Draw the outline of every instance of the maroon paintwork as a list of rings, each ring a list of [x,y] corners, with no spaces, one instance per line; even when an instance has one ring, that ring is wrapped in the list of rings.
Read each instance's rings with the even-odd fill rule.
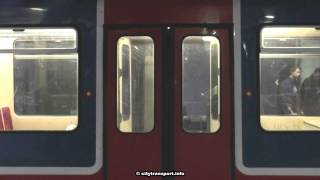
[[[232,23],[232,0],[162,0],[158,1],[142,0],[135,1],[129,0],[109,0],[105,2],[105,25],[126,25],[127,28],[122,31],[108,30],[106,35],[107,39],[104,49],[107,50],[105,54],[105,70],[104,83],[106,83],[104,92],[105,96],[105,104],[104,108],[107,113],[104,120],[107,133],[106,145],[107,159],[107,173],[108,179],[114,180],[131,179],[144,179],[145,177],[136,177],[133,172],[124,171],[125,169],[136,170],[142,169],[157,170],[161,170],[161,131],[160,127],[161,117],[160,101],[161,97],[160,89],[161,85],[160,76],[161,64],[157,62],[162,59],[157,52],[161,52],[160,32],[152,29],[144,28],[144,25],[153,24],[161,25],[166,24],[219,24]],[[178,179],[195,180],[204,180],[208,179],[231,180],[231,160],[231,119],[232,113],[231,96],[231,79],[230,52],[229,35],[227,29],[216,30],[218,36],[221,42],[222,64],[222,109],[222,123],[221,128],[216,134],[191,135],[184,132],[181,126],[181,43],[183,36],[189,33],[203,34],[203,29],[197,28],[191,28],[181,29],[177,28],[176,35],[175,59],[176,65],[176,73],[174,77],[176,81],[175,94],[176,99],[175,122],[175,167],[177,171],[184,171],[186,176],[174,178]],[[156,58],[156,62],[155,66],[156,74],[156,92],[155,97],[156,107],[155,111],[156,123],[155,130],[150,134],[121,134],[116,128],[116,41],[119,36],[124,35],[138,35],[154,35]],[[139,24],[143,30],[131,29],[135,24]],[[160,179],[163,177],[150,177],[153,179]]]
[[[231,117],[232,117],[230,109],[232,109],[231,98],[231,65],[230,48],[228,30],[224,29],[188,28],[176,29],[175,56],[176,69],[175,78],[176,82],[175,93],[176,100],[175,111],[175,125],[176,137],[175,155],[176,169],[180,171],[184,171],[186,175],[183,179],[186,180],[193,180],[197,179],[206,180],[212,180],[216,179],[223,180],[231,180],[231,147]],[[221,83],[221,124],[220,128],[216,133],[210,134],[189,134],[182,129],[181,119],[182,109],[182,51],[182,47],[181,45],[184,38],[191,35],[209,35],[213,32],[216,32],[215,36],[219,39],[221,47],[220,48],[221,55],[220,59],[221,77],[220,81]]]
[[[11,119],[10,108],[8,107],[4,107],[2,108],[2,112],[3,120],[4,130],[13,130],[12,117]]]
[[[160,125],[161,115],[161,64],[161,46],[160,29],[152,29],[144,28],[142,29],[118,30],[111,30],[106,33],[105,62],[104,60],[105,68],[104,83],[106,84],[104,94],[105,99],[105,104],[104,108],[106,113],[104,121],[105,123],[107,150],[106,148],[107,168],[107,177],[111,180],[134,180],[149,179],[151,177],[143,176],[136,176],[135,171],[160,171],[161,167],[161,129]],[[116,77],[117,73],[117,58],[116,54],[117,44],[117,40],[122,36],[139,36],[137,35],[150,36],[154,40],[155,63],[155,126],[151,133],[121,133],[117,128],[116,123],[117,111],[116,107],[117,101],[117,95],[116,91],[117,85]],[[157,176],[150,179],[157,179],[160,180],[162,177]]]
[[[161,0],[157,1],[149,0],[109,0],[105,2],[105,23],[108,24],[188,24],[211,23],[232,23],[232,0]]]
[[[0,130],[3,131],[4,129],[4,125],[2,117],[2,111],[0,107]]]

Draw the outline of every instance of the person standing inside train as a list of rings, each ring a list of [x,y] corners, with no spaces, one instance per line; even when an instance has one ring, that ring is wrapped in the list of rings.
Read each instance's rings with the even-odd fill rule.
[[[279,82],[279,106],[280,114],[285,115],[298,115],[299,113],[299,90],[300,82],[301,70],[300,68],[295,66],[296,67],[291,67],[289,70],[289,74],[286,78]]]
[[[314,70],[314,71],[309,77],[304,80],[301,86],[300,95],[301,93],[301,107],[304,114],[305,115],[320,115],[320,67],[319,67]]]

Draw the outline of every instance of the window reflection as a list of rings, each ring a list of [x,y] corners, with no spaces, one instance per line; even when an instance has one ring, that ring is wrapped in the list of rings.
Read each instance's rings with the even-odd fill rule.
[[[154,46],[153,41],[150,37],[144,36],[124,36],[118,40],[117,79],[117,110],[118,108],[117,125],[118,129],[122,132],[130,133],[135,132],[141,133],[150,132],[154,126]]]
[[[319,39],[320,35],[319,31],[313,27],[274,27],[267,27],[262,30],[261,39],[260,66],[260,104],[261,124],[264,129],[269,130],[320,130],[320,121],[317,119],[320,114],[320,54],[318,54],[320,43]]]
[[[77,128],[78,124],[78,54],[77,33],[75,29],[71,28],[0,28],[0,86],[0,131],[71,131]]]
[[[319,82],[320,72],[320,56],[293,58],[277,58],[276,55],[272,58],[261,58],[260,68],[261,70],[261,109],[261,114],[278,115],[320,115],[320,101],[318,102],[320,90]]]
[[[18,55],[14,56],[14,109],[16,114],[21,115],[77,115],[77,91],[78,58],[76,54],[70,55],[29,55]]]
[[[207,133],[216,132],[219,128],[220,124],[219,119],[219,93],[219,42],[217,38],[212,36],[190,36],[183,39],[182,50],[182,66],[183,70],[182,95],[182,113],[183,127],[185,131],[193,133]]]

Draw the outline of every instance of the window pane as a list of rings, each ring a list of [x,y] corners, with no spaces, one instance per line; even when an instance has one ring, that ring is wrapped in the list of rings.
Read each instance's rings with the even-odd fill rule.
[[[262,31],[261,35],[262,41],[261,47],[266,48],[298,48],[296,47],[303,48],[309,48],[313,47],[318,48],[320,47],[320,31],[315,27],[269,27],[267,28],[263,28]]]
[[[311,27],[284,27],[280,28],[269,27],[265,28],[261,31],[262,43],[266,43],[264,38],[273,39],[273,49],[262,48],[260,52],[260,114],[262,127],[267,130],[294,131],[320,130],[320,120],[318,120],[320,115],[320,55],[319,53],[320,41],[318,41],[320,34],[318,28]],[[313,47],[313,49],[305,48],[307,47]],[[287,47],[296,47],[294,49]]]
[[[0,83],[1,87],[0,92],[0,131],[67,131],[74,130],[78,124],[78,64],[77,41],[77,32],[72,28],[0,28]]]
[[[182,50],[182,67],[183,71],[182,84],[182,113],[183,127],[185,131],[193,133],[209,133],[216,132],[220,126],[219,116],[220,112],[220,105],[219,66],[219,59],[220,57],[219,52],[220,50],[218,38],[211,36],[190,36],[183,39]]]
[[[154,126],[154,44],[152,38],[145,36],[125,36],[118,39],[117,49],[118,55],[117,62],[117,109],[118,113],[117,120],[117,126],[120,131],[128,133],[136,132],[141,133],[150,132]]]
[[[0,44],[0,49],[4,50],[5,49],[12,49],[13,47],[16,49],[77,49],[77,34],[75,30],[71,28],[51,29],[39,29],[27,28],[9,29],[3,28],[5,29],[1,29],[0,38],[1,42],[9,42]]]
[[[18,55],[14,56],[14,88],[15,96],[14,94],[15,113],[19,115],[77,115],[77,85],[78,63],[77,54],[71,55],[58,55],[60,56],[52,55]]]
[[[14,45],[16,49],[46,49],[63,48],[75,48],[75,41],[72,39],[40,39],[38,40],[17,40]]]

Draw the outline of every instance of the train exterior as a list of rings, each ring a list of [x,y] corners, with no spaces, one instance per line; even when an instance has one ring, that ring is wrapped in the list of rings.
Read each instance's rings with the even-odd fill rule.
[[[320,144],[318,140],[320,126],[320,16],[318,12],[319,2],[315,0],[253,0],[164,0],[158,1],[100,0],[1,0],[0,6],[0,180],[125,180],[154,179],[214,180],[315,180],[320,178]]]

